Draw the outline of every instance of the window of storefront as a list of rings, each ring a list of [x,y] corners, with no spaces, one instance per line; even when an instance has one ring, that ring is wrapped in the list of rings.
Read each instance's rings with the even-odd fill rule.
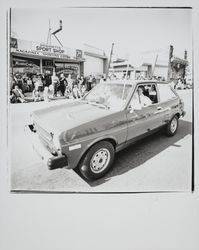
[[[26,73],[26,74],[30,73],[35,74],[40,73],[40,64],[39,60],[35,59],[26,58],[20,57],[13,57],[12,65],[13,73],[13,74],[18,73]]]
[[[44,74],[51,74],[52,76],[53,72],[53,69],[54,65],[53,64],[53,60],[47,60],[43,59],[42,62],[42,70]]]
[[[67,77],[70,73],[72,78],[76,78],[76,76],[80,74],[80,65],[77,63],[66,63],[56,62],[55,65],[56,72],[59,76],[62,73]]]

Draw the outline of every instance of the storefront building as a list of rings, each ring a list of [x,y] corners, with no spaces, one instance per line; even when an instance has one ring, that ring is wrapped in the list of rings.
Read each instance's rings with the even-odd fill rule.
[[[62,73],[66,74],[70,74],[74,76],[78,75],[82,75],[84,72],[84,64],[85,60],[83,57],[83,51],[76,49],[71,49],[63,47],[56,46],[52,46],[40,43],[27,41],[19,39],[11,38],[10,54],[11,54],[10,62],[11,72],[12,75],[18,73],[25,73],[30,75],[33,74],[43,74],[47,73],[52,74],[54,71],[58,74]]]
[[[90,75],[94,75],[95,77],[99,77],[106,74],[108,63],[108,59],[104,51],[103,50],[87,44],[84,44],[84,52],[83,56],[85,60],[84,67],[84,75],[86,76]]]
[[[148,79],[152,77],[152,64],[148,63],[143,63],[140,67],[136,67],[135,70],[135,79]]]
[[[91,46],[86,46],[85,51],[78,49],[73,49],[64,47],[56,46],[52,46],[40,43],[27,41],[15,38],[11,38],[10,55],[10,72],[12,76],[16,74],[25,74],[30,76],[38,74],[48,74],[52,75],[55,71],[59,76],[62,72],[66,77],[69,73],[74,78],[79,75],[87,76],[91,74],[95,76],[105,75],[107,68],[107,63],[108,59],[104,52]]]
[[[109,71],[109,75],[115,75],[117,79],[121,79],[127,77],[129,79],[134,79],[135,75],[135,70],[133,66],[127,61],[129,60],[123,59],[117,59],[117,60],[112,62],[111,65],[111,67]]]
[[[128,79],[132,79],[149,78],[152,76],[152,65],[147,63],[143,63],[141,66],[137,67],[132,66],[128,61],[129,60],[122,59],[118,59],[120,60],[114,61],[111,65],[110,73],[115,74],[115,75],[118,79],[122,79],[122,78],[126,77],[126,73]]]

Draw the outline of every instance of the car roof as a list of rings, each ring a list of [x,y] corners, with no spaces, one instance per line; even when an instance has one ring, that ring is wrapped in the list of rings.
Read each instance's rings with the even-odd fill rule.
[[[151,80],[121,80],[123,79],[119,80],[116,80],[112,79],[114,80],[109,80],[105,81],[106,83],[115,84],[125,84],[132,85],[143,84],[150,83],[148,84],[153,83],[163,84],[167,84],[169,83],[165,81]]]

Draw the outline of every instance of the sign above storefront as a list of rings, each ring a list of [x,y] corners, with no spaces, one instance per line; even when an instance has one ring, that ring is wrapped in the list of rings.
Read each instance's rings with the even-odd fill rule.
[[[46,52],[55,53],[64,54],[65,50],[60,47],[46,45],[40,44],[41,45],[36,45],[36,51]]]
[[[56,58],[65,59],[78,59],[83,58],[78,55],[82,55],[82,51],[80,49],[78,54],[77,55],[77,50],[64,47],[49,45],[44,44],[42,43],[32,42],[24,40],[13,38],[11,38],[10,42],[11,52],[16,52],[20,54],[31,55],[46,57]]]
[[[82,50],[77,49],[76,52],[76,58],[78,58],[82,59]]]

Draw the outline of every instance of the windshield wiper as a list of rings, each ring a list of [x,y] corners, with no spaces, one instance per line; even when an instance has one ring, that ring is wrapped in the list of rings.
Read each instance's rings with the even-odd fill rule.
[[[89,104],[101,107],[108,109],[110,108],[108,105],[101,103],[98,101],[91,100],[87,100],[87,104]],[[86,100],[85,99],[85,101],[86,101]]]

